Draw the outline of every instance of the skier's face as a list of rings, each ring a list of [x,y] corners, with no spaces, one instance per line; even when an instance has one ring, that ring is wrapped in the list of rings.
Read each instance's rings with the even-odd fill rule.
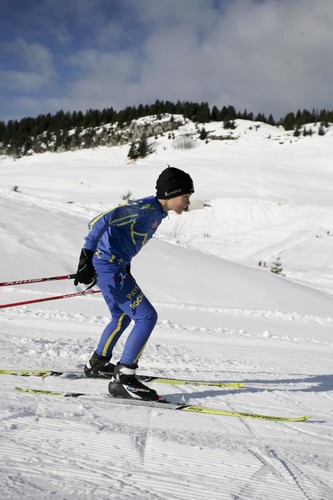
[[[184,194],[168,200],[168,204],[169,210],[174,210],[177,214],[181,214],[182,212],[187,210],[190,204],[190,198],[191,194]]]

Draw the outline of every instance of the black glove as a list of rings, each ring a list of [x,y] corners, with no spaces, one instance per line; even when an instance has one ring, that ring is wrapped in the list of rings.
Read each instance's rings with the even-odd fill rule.
[[[92,260],[94,253],[92,250],[86,249],[82,249],[81,252],[77,272],[75,278],[74,285],[76,286],[80,283],[86,284],[90,284],[93,280],[96,273],[92,263]]]

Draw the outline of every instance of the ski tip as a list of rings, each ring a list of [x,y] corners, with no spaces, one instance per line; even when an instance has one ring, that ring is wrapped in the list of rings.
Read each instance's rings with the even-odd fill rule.
[[[312,418],[312,416],[311,415],[307,415],[305,416],[299,417],[294,419],[295,422],[299,422],[306,421]]]

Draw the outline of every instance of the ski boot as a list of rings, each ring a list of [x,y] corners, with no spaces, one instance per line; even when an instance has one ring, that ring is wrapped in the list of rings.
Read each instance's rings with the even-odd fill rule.
[[[162,399],[156,392],[156,391],[146,386],[136,378],[135,373],[137,366],[136,364],[130,365],[117,364],[115,368],[113,380],[110,383],[108,389],[111,396],[119,398],[135,399],[139,399],[147,401],[158,401]]]
[[[99,355],[94,352],[91,358],[84,367],[84,373],[86,377],[91,378],[112,378],[115,369],[115,365],[110,362],[111,357]]]

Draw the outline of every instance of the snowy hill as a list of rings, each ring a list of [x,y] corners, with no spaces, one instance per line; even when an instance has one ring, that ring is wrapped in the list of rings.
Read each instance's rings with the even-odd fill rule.
[[[2,375],[1,451],[4,458],[1,470],[2,498],[61,499],[92,498],[139,499],[186,498],[253,499],[327,499],[333,496],[331,443],[333,438],[332,399],[333,266],[332,262],[333,232],[332,171],[331,159],[333,127],[327,128],[325,136],[295,137],[277,127],[239,120],[227,141],[221,123],[203,124],[210,137],[207,143],[198,139],[197,127],[189,121],[171,136],[151,138],[154,153],[133,163],[127,159],[128,145],[56,154],[46,153],[17,159],[0,159],[1,281],[74,273],[88,222],[95,215],[121,202],[121,196],[129,191],[136,197],[153,194],[157,175],[168,164],[182,168],[192,175],[196,188],[190,211],[179,216],[171,214],[161,225],[155,238],[133,261],[133,273],[159,312],[159,321],[141,359],[140,372],[196,379],[246,381],[245,388],[237,391],[201,387],[156,385],[157,390],[175,401],[229,409],[286,415],[312,414],[307,423],[289,424],[113,406],[107,401],[74,400],[19,394],[14,389],[16,385],[66,391],[107,392],[107,382],[86,380],[19,378]],[[109,315],[100,294],[0,310],[1,368],[42,368],[71,370],[80,369],[92,353]],[[0,288],[2,304],[76,291],[71,280]],[[269,266],[278,255],[282,261],[284,277],[269,272]],[[122,341],[114,356],[121,354]]]

